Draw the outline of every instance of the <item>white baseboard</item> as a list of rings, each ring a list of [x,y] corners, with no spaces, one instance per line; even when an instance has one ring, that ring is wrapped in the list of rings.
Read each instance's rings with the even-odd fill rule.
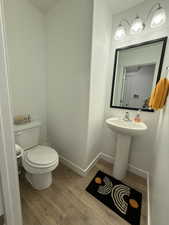
[[[106,154],[102,152],[101,155],[101,159],[102,159],[112,164],[114,163],[114,157],[110,155]]]
[[[129,163],[128,171],[129,171],[137,175],[146,179],[147,179],[147,171],[140,169],[130,164]]]
[[[60,155],[59,156],[59,160],[62,164],[66,166],[72,170],[76,173],[82,176],[85,176],[85,171],[77,165],[75,164],[71,161]]]
[[[98,154],[87,167],[86,169],[82,169],[82,168],[71,161],[60,155],[60,160],[63,164],[71,169],[75,172],[82,176],[83,176],[87,175],[89,171],[93,168],[99,159],[102,159],[108,162],[113,164],[114,162],[114,157],[111,156],[102,152]],[[137,175],[147,179],[147,174],[148,172],[138,168],[130,164],[129,163],[128,170],[131,172]]]
[[[102,153],[99,153],[92,161],[84,171],[85,171],[85,175],[87,175],[89,172],[96,164],[101,157]]]
[[[146,179],[147,179],[147,171],[140,169],[130,164],[128,166],[128,171],[132,172],[133,173]],[[108,162],[113,164],[114,162],[114,157],[104,153],[101,153],[101,158]]]
[[[78,174],[82,176],[86,176],[91,169],[95,166],[97,162],[100,158],[101,157],[101,153],[99,153],[92,161],[88,166],[86,169],[82,169],[82,168],[75,164],[71,161],[67,159],[60,155],[59,154],[59,158],[61,162],[62,163],[66,166],[71,169]]]

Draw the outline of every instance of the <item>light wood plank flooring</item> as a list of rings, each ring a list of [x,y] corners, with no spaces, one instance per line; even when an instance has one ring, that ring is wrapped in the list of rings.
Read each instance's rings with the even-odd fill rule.
[[[66,167],[60,164],[58,168],[53,172],[53,183],[51,187],[43,191],[37,191],[32,188],[26,180],[22,176],[20,179],[20,184],[22,204],[23,217],[24,225],[128,225],[128,223],[111,210],[96,199],[85,191],[85,189],[99,169],[106,173],[112,175],[112,165],[102,160],[97,163],[97,164],[90,172],[87,177],[82,177],[78,175]],[[143,199],[141,221],[141,225],[146,225],[147,217],[147,213],[146,186],[146,182],[144,179],[130,173],[129,173],[127,177],[122,181],[139,191],[143,193]]]

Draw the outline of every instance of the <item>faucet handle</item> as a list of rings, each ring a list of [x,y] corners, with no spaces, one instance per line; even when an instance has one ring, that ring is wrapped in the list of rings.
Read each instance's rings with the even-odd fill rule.
[[[126,111],[125,114],[125,116],[129,116],[129,111]]]
[[[126,121],[130,121],[130,118],[129,111],[126,111],[125,113],[124,120]]]

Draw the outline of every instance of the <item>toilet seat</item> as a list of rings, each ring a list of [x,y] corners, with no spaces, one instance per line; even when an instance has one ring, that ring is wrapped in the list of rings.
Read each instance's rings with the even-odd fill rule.
[[[34,147],[29,150],[27,150],[24,154],[23,159],[25,162],[27,164],[32,167],[37,168],[47,168],[52,166],[56,164],[58,165],[58,161],[59,161],[57,152],[53,149],[49,147],[45,146],[37,145],[39,146]]]
[[[28,173],[36,175],[44,174],[52,172],[58,165],[59,163],[59,157],[57,153],[54,149],[51,148],[46,146],[42,146],[38,145],[39,146],[34,147],[29,150],[25,151],[22,157],[22,164],[24,168]],[[35,152],[35,153],[32,152],[36,151]],[[45,157],[46,155],[46,159]],[[53,156],[53,160],[52,158]],[[53,153],[50,153],[51,152]]]
[[[40,168],[49,167],[53,165],[58,163],[58,156],[57,152],[53,149],[49,147],[45,146],[38,145],[30,150],[26,151],[24,155],[24,159],[29,165]]]

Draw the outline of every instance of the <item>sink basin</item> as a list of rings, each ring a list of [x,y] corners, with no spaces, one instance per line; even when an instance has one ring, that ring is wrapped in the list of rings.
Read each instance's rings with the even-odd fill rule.
[[[116,146],[116,153],[113,171],[113,176],[117,179],[121,180],[124,178],[125,178],[128,167],[128,161],[130,149],[130,145],[132,137],[138,135],[142,135],[148,129],[145,123],[141,122],[137,123],[138,122],[129,121],[125,121],[125,120],[113,117],[106,120],[107,127],[108,126],[111,130],[116,132],[117,139]]]
[[[114,118],[110,118],[106,120],[106,122],[109,128],[117,132],[118,132],[132,136],[138,135],[142,135],[147,129],[147,127],[145,123],[141,122],[137,123],[139,122],[128,121],[122,120],[124,119]]]

